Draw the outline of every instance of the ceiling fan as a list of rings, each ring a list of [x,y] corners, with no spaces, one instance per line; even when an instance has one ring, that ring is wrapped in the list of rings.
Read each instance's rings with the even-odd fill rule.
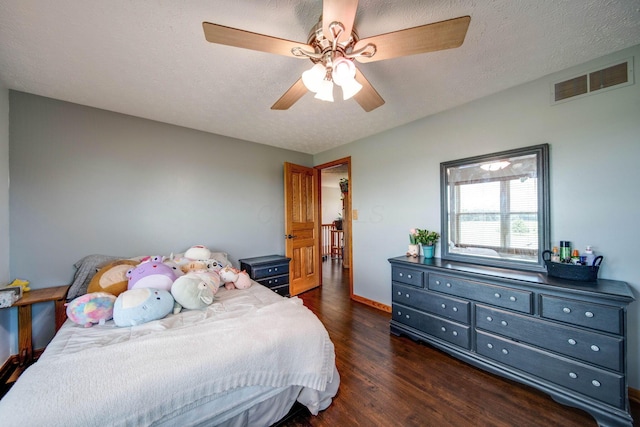
[[[251,32],[207,22],[202,22],[206,40],[215,43],[298,58],[309,59],[315,64],[312,68],[302,73],[302,77],[297,80],[271,108],[275,110],[287,110],[308,91],[316,92],[315,98],[327,101],[333,101],[333,83],[341,86],[344,99],[354,98],[365,111],[369,112],[385,103],[383,99],[359,70],[355,67],[354,60],[363,63],[459,47],[463,43],[471,17],[466,16],[360,39],[354,27],[354,21],[359,0],[323,0],[322,18],[311,30],[306,44]]]

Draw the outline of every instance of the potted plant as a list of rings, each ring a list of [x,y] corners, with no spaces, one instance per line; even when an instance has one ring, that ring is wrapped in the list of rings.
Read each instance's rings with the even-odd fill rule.
[[[417,231],[415,228],[411,228],[409,232],[410,243],[408,246],[408,250],[406,254],[406,256],[418,257],[420,252],[420,247],[417,241]]]
[[[338,217],[333,221],[333,224],[336,230],[342,230],[343,228],[343,221],[342,214],[340,213],[338,213]]]
[[[439,233],[425,229],[416,229],[415,239],[417,243],[421,245],[422,247],[423,254],[425,258],[433,258],[434,254],[435,246],[438,241],[440,237]]]
[[[340,189],[342,193],[348,193],[348,179],[346,178],[341,178],[339,181],[339,183]]]

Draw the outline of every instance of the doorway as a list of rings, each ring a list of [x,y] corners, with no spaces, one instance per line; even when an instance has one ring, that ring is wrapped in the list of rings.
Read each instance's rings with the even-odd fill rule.
[[[350,157],[348,157],[323,164],[315,167],[319,172],[320,181],[319,186],[319,203],[321,210],[321,241],[323,282],[326,280],[335,283],[348,283],[350,299],[353,295],[352,274],[352,244],[351,190]]]

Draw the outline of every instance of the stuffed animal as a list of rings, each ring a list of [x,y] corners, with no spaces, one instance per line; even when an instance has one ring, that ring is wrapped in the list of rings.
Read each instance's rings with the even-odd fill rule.
[[[181,267],[175,260],[171,259],[168,258],[163,261],[163,263],[172,268],[177,277],[184,275],[184,273],[181,268]]]
[[[203,261],[211,258],[211,252],[206,246],[202,245],[195,245],[188,249],[184,254],[184,258],[192,260],[199,260]]]
[[[114,307],[116,296],[106,292],[91,292],[76,298],[66,305],[66,315],[74,323],[84,326],[85,328],[93,326],[93,324],[98,324],[102,325],[108,320],[113,319]]]
[[[28,292],[31,290],[29,286],[29,282],[28,280],[18,279],[14,279],[14,281],[10,283],[7,287],[21,287],[23,292]]]
[[[123,327],[139,325],[155,320],[163,318],[172,312],[174,305],[174,299],[169,291],[150,288],[135,288],[124,292],[119,295],[114,303],[113,312],[113,318],[116,326]]]
[[[93,277],[90,282],[87,289],[87,293],[98,292],[106,292],[116,296],[128,289],[128,281],[127,272],[133,267],[137,266],[139,262],[132,260],[118,260],[110,263],[101,268]]]
[[[210,257],[206,262],[207,266],[207,270],[219,273],[220,270],[228,266],[232,266],[227,257],[227,254],[222,252],[212,252]]]
[[[140,288],[151,288],[164,290],[169,292],[173,283],[177,277],[172,267],[162,262],[160,257],[155,257],[150,260],[139,264],[134,268],[127,271],[128,283],[128,290]]]
[[[195,271],[207,271],[207,265],[204,261],[200,261],[192,260],[180,265],[181,270],[184,274]]]
[[[250,277],[246,271],[241,271],[230,266],[227,266],[220,270],[219,274],[221,282],[224,283],[225,289],[246,289],[250,287],[252,283]]]
[[[172,286],[171,291],[172,295],[177,303],[174,307],[174,314],[180,312],[181,308],[192,309],[198,309],[203,308],[213,303],[214,295],[218,290],[220,282],[216,275],[206,272],[204,273],[188,273],[176,279]]]

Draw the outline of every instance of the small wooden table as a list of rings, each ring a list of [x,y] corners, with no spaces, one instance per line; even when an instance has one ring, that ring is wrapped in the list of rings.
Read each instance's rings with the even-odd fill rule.
[[[33,362],[32,321],[32,305],[37,303],[53,301],[55,305],[55,329],[57,332],[66,319],[65,298],[70,285],[36,289],[24,293],[21,298],[12,305],[18,307],[18,345],[19,349],[18,358],[20,366],[27,366]]]

